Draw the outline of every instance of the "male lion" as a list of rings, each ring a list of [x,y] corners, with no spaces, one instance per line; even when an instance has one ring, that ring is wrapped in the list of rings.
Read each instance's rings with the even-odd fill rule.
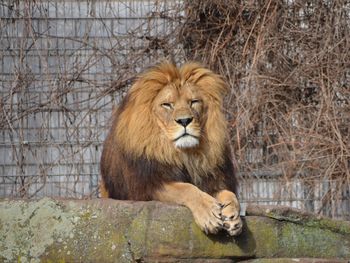
[[[184,205],[192,211],[195,220],[201,229],[207,233],[217,233],[220,229],[224,229],[232,236],[237,235],[241,232],[242,224],[239,214],[240,206],[235,194],[237,184],[234,174],[227,125],[222,109],[223,97],[227,88],[222,79],[211,71],[195,63],[189,63],[179,68],[168,62],[165,62],[140,75],[114,114],[112,127],[105,142],[101,160],[101,172],[102,176],[101,191],[102,197],[107,197],[123,200],[156,200]]]

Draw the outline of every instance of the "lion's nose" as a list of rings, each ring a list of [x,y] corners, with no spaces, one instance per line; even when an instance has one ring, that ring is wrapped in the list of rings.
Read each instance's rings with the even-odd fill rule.
[[[188,126],[191,122],[192,122],[193,118],[181,118],[179,119],[174,120],[176,121],[176,122],[184,127]]]

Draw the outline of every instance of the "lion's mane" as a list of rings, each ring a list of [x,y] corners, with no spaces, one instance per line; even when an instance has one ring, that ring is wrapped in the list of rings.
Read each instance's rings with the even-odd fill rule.
[[[138,77],[119,107],[113,114],[111,129],[104,144],[101,161],[101,172],[103,181],[109,197],[123,200],[151,200],[153,192],[160,188],[164,182],[178,181],[192,183],[208,193],[213,193],[223,189],[228,189],[235,192],[237,184],[234,174],[225,117],[222,110],[223,98],[227,88],[220,76],[196,63],[188,63],[179,69],[171,63],[165,62],[145,72]],[[157,94],[163,87],[172,82],[189,83],[195,84],[204,96],[204,101],[206,109],[205,124],[202,128],[201,141],[199,147],[182,152],[177,149],[172,142],[167,139],[158,125],[152,110],[152,103]]]

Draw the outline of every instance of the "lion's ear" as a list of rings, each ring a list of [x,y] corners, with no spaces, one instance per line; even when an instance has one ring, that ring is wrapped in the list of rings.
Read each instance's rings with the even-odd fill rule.
[[[224,96],[229,91],[228,85],[226,84],[221,76],[206,68],[198,63],[192,62],[184,65],[180,70],[181,77],[184,82],[188,82],[196,84],[206,95],[210,97],[221,101]]]

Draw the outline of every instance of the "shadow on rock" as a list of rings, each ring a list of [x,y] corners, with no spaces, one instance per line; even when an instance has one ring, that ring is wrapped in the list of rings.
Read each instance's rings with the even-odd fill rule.
[[[246,254],[250,254],[253,253],[256,249],[256,244],[255,239],[253,234],[250,230],[247,225],[246,219],[242,216],[243,228],[241,234],[238,235],[233,237],[227,234],[228,233],[224,230],[220,231],[218,234],[214,235],[211,234],[207,236],[214,242],[218,242],[224,244],[234,243],[235,244],[240,248],[240,250]]]

